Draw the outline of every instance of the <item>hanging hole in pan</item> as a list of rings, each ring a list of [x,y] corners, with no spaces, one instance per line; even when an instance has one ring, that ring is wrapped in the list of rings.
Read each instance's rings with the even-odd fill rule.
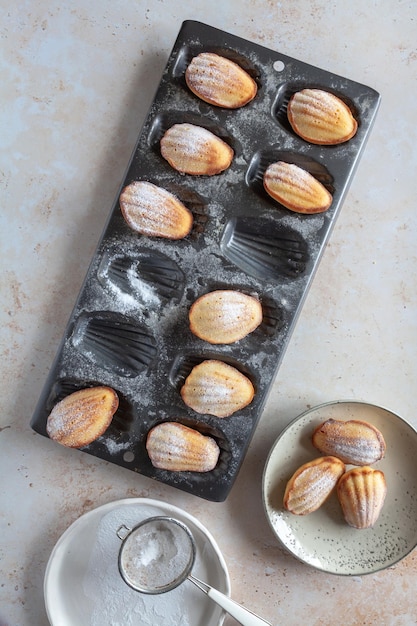
[[[72,337],[72,344],[84,357],[98,367],[114,373],[119,376],[129,378],[138,376],[142,372],[149,368],[157,353],[156,342],[150,331],[132,318],[112,312],[100,311],[89,313],[82,313],[76,321]]]
[[[278,221],[266,219],[246,218],[232,218],[227,224],[223,233],[220,244],[221,250],[225,257],[242,270],[254,277],[264,280],[279,280],[284,277],[291,278],[296,278],[305,273],[310,256],[307,243],[301,234]]]
[[[127,463],[133,463],[133,462],[135,459],[135,455],[133,451],[126,451],[123,455],[123,461]]]
[[[273,64],[273,68],[276,72],[280,73],[280,72],[284,71],[285,67],[285,63],[281,60],[276,60]]]

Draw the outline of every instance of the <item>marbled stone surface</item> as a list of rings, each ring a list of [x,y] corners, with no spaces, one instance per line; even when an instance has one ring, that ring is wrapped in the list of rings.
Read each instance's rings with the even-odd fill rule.
[[[219,544],[229,568],[233,597],[275,624],[325,626],[335,623],[345,626],[410,626],[417,623],[417,558],[415,550],[394,567],[364,578],[325,575],[296,561],[277,544],[263,513],[261,487],[263,467],[273,442],[288,423],[308,407],[336,399],[364,400],[390,409],[417,427],[416,404],[417,354],[417,223],[415,217],[416,178],[417,8],[416,1],[382,0],[264,2],[244,0],[224,2],[156,0],[152,3],[91,0],[66,4],[50,1],[2,3],[0,31],[1,95],[0,157],[1,316],[2,391],[0,403],[0,626],[48,626],[43,597],[43,576],[51,550],[63,532],[80,515],[104,503],[128,497],[151,497],[182,507],[205,524]],[[65,449],[32,432],[29,423],[61,337],[182,21],[195,19],[370,86],[381,93],[381,105],[373,131],[300,316],[259,425],[231,494],[224,503],[209,503],[80,452]]]

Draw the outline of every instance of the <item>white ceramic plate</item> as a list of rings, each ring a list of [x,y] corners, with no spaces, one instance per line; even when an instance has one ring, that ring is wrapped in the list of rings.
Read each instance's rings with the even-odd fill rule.
[[[337,575],[362,575],[375,572],[395,564],[414,549],[417,543],[417,433],[409,424],[388,410],[362,402],[341,401],[322,405],[306,412],[293,421],[281,434],[271,449],[264,471],[263,482],[263,501],[267,517],[276,536],[295,557],[320,570]],[[360,419],[375,425],[382,433],[387,445],[386,456],[373,466],[384,471],[387,483],[387,495],[383,508],[374,528],[357,530],[348,526],[343,517],[336,493],[332,494],[320,509],[306,516],[298,516],[285,511],[282,504],[286,483],[298,467],[321,455],[311,444],[312,433],[318,425],[329,418],[341,420]]]
[[[50,556],[45,574],[44,591],[47,614],[52,626],[108,626],[127,626],[139,624],[149,626],[163,626],[174,623],[180,626],[218,626],[223,623],[225,614],[221,609],[190,582],[186,581],[175,590],[156,596],[147,596],[134,591],[122,581],[116,564],[121,542],[115,534],[121,524],[131,527],[143,519],[155,515],[167,515],[175,517],[188,525],[196,540],[196,559],[193,571],[196,576],[214,586],[224,593],[230,596],[230,580],[225,562],[215,540],[199,521],[181,509],[160,501],[142,498],[132,498],[109,503],[85,514],[75,521],[60,538]]]

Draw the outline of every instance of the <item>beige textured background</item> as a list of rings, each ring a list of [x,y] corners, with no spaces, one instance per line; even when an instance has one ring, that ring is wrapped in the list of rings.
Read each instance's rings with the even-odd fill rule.
[[[394,568],[369,577],[348,579],[319,573],[296,561],[277,545],[262,512],[261,475],[269,449],[284,426],[309,406],[336,399],[360,399],[390,408],[417,427],[416,400],[417,360],[416,166],[417,12],[416,0],[328,1],[176,1],[76,0],[70,3],[42,0],[11,3],[0,0],[0,120],[1,355],[0,434],[0,626],[47,626],[42,590],[44,570],[51,550],[63,531],[81,514],[101,504],[124,497],[152,496],[184,508],[205,523],[220,545],[230,571],[233,596],[277,625],[410,626],[416,623],[417,557],[415,551]],[[55,352],[181,23],[186,19],[196,19],[375,88],[383,97],[375,126],[299,320],[259,426],[231,495],[223,504],[208,503],[89,456],[61,448],[30,430],[29,422]]]

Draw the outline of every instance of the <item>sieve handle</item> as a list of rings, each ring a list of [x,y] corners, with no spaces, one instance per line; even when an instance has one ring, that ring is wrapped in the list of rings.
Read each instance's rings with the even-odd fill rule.
[[[117,529],[116,534],[119,539],[123,541],[126,537],[131,531],[132,529],[127,526],[124,524],[123,524]]]
[[[245,608],[218,590],[205,583],[189,573],[188,579],[192,582],[237,621],[243,626],[272,626],[270,623],[249,610]]]

